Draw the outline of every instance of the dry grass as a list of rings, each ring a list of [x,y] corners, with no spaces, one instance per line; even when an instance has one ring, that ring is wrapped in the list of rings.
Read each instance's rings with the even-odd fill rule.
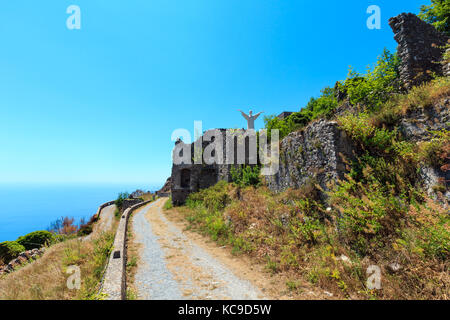
[[[400,117],[405,115],[414,110],[428,108],[438,103],[442,102],[442,100],[450,96],[450,78],[445,77],[443,78],[439,78],[411,89],[407,94],[397,95],[393,97],[383,106],[381,110],[372,115],[370,120],[372,124],[378,127],[384,124],[394,124]]]
[[[408,94],[400,97],[399,102],[399,106],[405,116],[408,111],[413,110],[416,108],[424,108],[429,107],[439,102],[443,98],[450,96],[450,80],[447,78],[439,78],[435,80],[421,85],[416,87],[412,88]]]
[[[31,264],[27,265],[21,269],[0,279],[0,300],[40,300],[44,299],[53,300],[65,300],[75,298],[76,292],[67,289],[66,282],[67,277],[62,264],[62,258],[67,247],[72,245],[72,242],[77,240],[73,240],[55,245],[48,249],[43,257]]]
[[[39,259],[10,274],[4,275],[0,280],[0,300],[59,300],[82,299],[97,299],[102,298],[97,295],[101,278],[103,273],[105,264],[109,256],[110,251],[114,238],[114,231],[108,231],[100,234],[96,234],[88,240],[73,239],[54,245],[46,250],[45,254]],[[81,271],[81,290],[69,290],[67,286],[67,280],[70,275],[66,273],[67,268],[72,265],[79,266]],[[116,230],[116,223],[112,229]]]
[[[141,197],[144,201],[155,200],[154,198],[157,196],[151,193],[146,193],[141,196]]]
[[[409,215],[413,222],[403,228],[404,235],[384,239],[384,244],[380,246],[369,255],[360,255],[340,240],[334,224],[326,218],[326,211],[313,201],[315,192],[314,188],[305,188],[301,190],[291,190],[278,194],[272,194],[266,187],[240,189],[229,186],[220,190],[227,190],[231,202],[220,212],[208,210],[201,206],[182,207],[175,210],[190,223],[191,228],[209,236],[220,244],[229,244],[237,256],[244,255],[257,263],[265,263],[267,273],[279,275],[287,278],[286,287],[293,294],[301,297],[302,290],[299,284],[307,281],[316,286],[333,294],[334,298],[347,299],[447,299],[450,286],[449,265],[448,260],[436,257],[431,250],[428,254],[423,244],[434,246],[449,245],[445,240],[429,241],[429,233],[426,229],[429,225],[437,228],[431,232],[442,232],[442,228],[438,226],[440,217],[444,216],[443,209],[428,198],[421,207],[411,207]],[[366,270],[371,265],[378,265],[382,271],[382,290],[368,290],[366,286]],[[403,266],[401,272],[394,274],[389,272],[387,266],[394,261]],[[347,262],[341,259],[342,255],[349,258]],[[444,224],[443,228],[449,228],[449,224]],[[213,199],[212,195],[208,195],[207,199]],[[228,219],[232,224],[227,224]]]

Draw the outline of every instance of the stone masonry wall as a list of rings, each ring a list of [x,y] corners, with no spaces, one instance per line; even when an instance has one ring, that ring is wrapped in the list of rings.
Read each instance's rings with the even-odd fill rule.
[[[146,201],[134,205],[125,210],[121,217],[116,233],[113,247],[105,273],[101,289],[101,292],[107,295],[106,299],[111,300],[124,300],[126,297],[126,272],[127,250],[126,244],[128,221],[132,212],[137,209],[150,203],[152,201]]]
[[[413,14],[409,13],[403,13],[388,20],[394,34],[394,38],[398,44],[398,54],[401,60],[400,75],[402,81],[406,89],[410,89],[414,86],[431,79],[431,72],[441,75],[443,74],[443,69],[440,63],[444,49],[439,47],[444,47],[448,40],[447,36],[439,32],[431,25],[423,21]]]
[[[280,165],[279,172],[273,176],[266,177],[266,181],[270,189],[277,192],[283,191],[289,188],[299,188],[312,179],[316,182],[325,190],[329,189],[328,184],[343,178],[347,170],[344,158],[349,160],[353,158],[352,147],[352,142],[343,131],[338,128],[337,122],[321,120],[311,124],[303,130],[292,133],[283,139],[280,146]]]
[[[126,209],[127,209],[135,205],[143,202],[145,200],[139,199],[125,199],[124,201],[123,199],[122,209],[121,209],[123,213]]]

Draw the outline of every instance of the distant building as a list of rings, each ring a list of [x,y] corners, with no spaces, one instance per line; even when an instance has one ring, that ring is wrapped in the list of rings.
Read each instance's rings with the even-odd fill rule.
[[[278,117],[278,118],[283,120],[287,118],[288,117],[294,113],[292,112],[282,112]]]
[[[232,164],[227,164],[227,155],[226,150],[228,142],[224,139],[223,143],[222,148],[224,160],[223,164],[205,164],[203,160],[201,164],[173,164],[172,169],[172,174],[170,180],[170,187],[173,205],[180,205],[184,204],[187,197],[190,194],[215,185],[220,180],[231,182],[231,168],[237,165],[237,153],[238,137],[234,137],[232,142],[233,146],[233,159],[229,159]],[[191,155],[195,154],[194,147],[195,143],[189,144],[185,144],[181,140],[176,142],[174,152],[180,153],[180,147],[187,146],[191,151]],[[245,164],[250,164],[249,157],[249,145],[250,141],[248,137],[244,137],[245,142],[243,142],[245,153]],[[202,139],[202,149],[204,150],[213,141],[206,141]],[[226,134],[226,129],[217,129],[222,137],[225,138]],[[205,134],[209,132],[207,130]]]
[[[129,198],[132,199],[137,199],[141,197],[145,194],[145,192],[139,189],[137,190],[132,193],[131,194]]]

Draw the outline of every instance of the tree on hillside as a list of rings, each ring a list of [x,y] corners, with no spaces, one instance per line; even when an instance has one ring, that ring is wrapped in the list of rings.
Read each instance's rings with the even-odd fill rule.
[[[419,17],[423,20],[435,26],[436,29],[440,31],[445,33],[450,36],[450,2],[447,0],[431,0],[431,4],[427,6],[428,5],[423,5],[420,12]]]

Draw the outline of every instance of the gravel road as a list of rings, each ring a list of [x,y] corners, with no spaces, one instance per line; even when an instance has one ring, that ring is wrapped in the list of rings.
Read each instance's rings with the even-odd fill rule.
[[[248,281],[239,277],[228,268],[184,235],[182,230],[166,219],[162,212],[162,207],[166,199],[161,199],[137,211],[132,217],[132,225],[136,243],[140,244],[140,258],[135,279],[135,286],[138,292],[138,298],[148,300],[155,299],[168,300],[191,299],[195,300],[206,299],[230,299],[234,300],[241,299],[245,300],[264,299],[260,291]]]

